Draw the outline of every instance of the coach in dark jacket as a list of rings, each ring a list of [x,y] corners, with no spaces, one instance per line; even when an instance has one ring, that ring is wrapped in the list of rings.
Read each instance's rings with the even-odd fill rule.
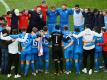
[[[8,66],[8,54],[9,56],[8,51],[8,45],[13,41],[9,41],[1,40],[1,44],[0,44],[2,55],[1,69],[2,74],[7,74]],[[9,33],[5,28],[2,33],[5,34],[6,34],[7,37],[9,35]]]
[[[38,11],[32,10],[34,11],[29,11],[30,18],[29,23],[28,32],[31,32],[33,27],[36,27],[39,31],[40,29],[39,28],[44,26],[43,23],[43,19],[41,18],[39,13],[36,12]]]
[[[93,19],[94,21],[94,15],[92,11],[91,12],[90,8],[86,9],[85,8],[85,12],[84,10],[83,15],[85,19],[85,25],[89,25],[89,28],[92,30],[94,26]]]
[[[12,30],[13,29],[17,29],[18,31],[18,26],[19,14],[19,10],[18,9],[14,9],[12,12],[11,25]]]

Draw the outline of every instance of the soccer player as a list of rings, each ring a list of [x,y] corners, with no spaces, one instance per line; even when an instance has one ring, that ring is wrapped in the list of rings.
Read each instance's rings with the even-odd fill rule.
[[[107,31],[107,11],[105,11],[104,17],[104,21],[106,29]]]
[[[42,13],[45,25],[46,27],[46,13],[48,9],[48,4],[47,6],[46,1],[42,1],[42,4],[40,6]]]
[[[47,75],[49,68],[49,50],[50,44],[49,40],[51,36],[50,35],[48,32],[48,28],[46,27],[44,27],[43,31],[44,29],[44,32],[42,41],[43,43],[43,55],[44,53],[43,58],[45,62],[45,72]]]
[[[11,18],[12,16],[11,11],[8,11],[6,17],[5,15],[5,19],[7,22],[7,26],[11,27]]]
[[[83,51],[83,44],[82,37],[80,38],[74,38],[74,49],[73,54],[75,62],[76,72],[78,74],[80,74],[80,67],[82,63]],[[80,29],[79,28],[75,28],[75,32],[74,30],[73,34],[77,34],[77,36],[80,32]]]
[[[38,29],[34,27],[32,30],[31,35],[33,40],[32,41],[32,49],[31,47],[32,53],[32,59],[31,64],[33,72],[35,72],[34,65],[34,61],[36,65],[36,73],[38,73],[39,69],[39,64],[40,66],[39,61],[39,55],[38,57],[39,51],[39,46],[38,48],[39,44],[39,40],[41,39],[40,33],[39,35],[37,31],[38,31]],[[32,74],[35,75],[35,73]]]
[[[52,48],[52,57],[54,62],[56,73],[54,74],[58,74],[60,69],[61,72],[63,72],[63,52],[62,45],[63,35],[61,31],[60,30],[60,26],[58,25],[55,26],[56,31],[55,31],[51,34]],[[59,67],[60,67],[60,68],[59,69]]]
[[[74,27],[74,31],[75,29],[75,28],[79,28],[81,32],[82,31],[84,30],[84,18],[81,10],[79,6],[80,5],[75,5],[75,8],[73,10],[73,15]]]
[[[8,78],[10,78],[12,75],[11,75],[11,67],[13,63],[15,67],[15,70],[14,73],[15,73],[15,75],[14,78],[19,78],[19,77],[22,77],[18,74],[18,65],[19,65],[19,54],[18,54],[18,41],[15,41],[14,39],[9,39],[8,37],[7,39],[4,40],[8,40],[11,41],[12,40],[12,43],[9,44],[8,46],[8,52],[9,52],[9,64],[8,64],[8,75],[7,75]],[[12,30],[12,33],[13,35],[17,34],[17,30]],[[3,36],[2,37],[3,38]],[[5,38],[6,38],[6,37]]]
[[[104,65],[104,72],[107,72],[107,34],[106,29],[102,29],[103,35],[103,42],[98,44],[100,46],[102,46],[103,52]]]
[[[103,38],[101,37],[95,37],[95,45],[96,43],[95,50],[95,71],[93,72],[99,72],[100,62],[100,60],[102,52],[102,46],[99,46],[98,44],[103,42]]]
[[[82,71],[85,73],[87,73],[87,59],[89,55],[90,57],[89,61],[90,59],[90,66],[88,67],[90,67],[89,71],[89,75],[91,75],[93,73],[93,69],[92,71],[94,64],[94,55],[95,43],[94,36],[101,37],[102,37],[102,34],[99,34],[93,31],[92,32],[88,25],[86,25],[86,29],[77,35],[73,34],[73,36],[77,38],[82,37],[83,37],[83,47],[84,51],[83,58],[83,63],[84,69]]]
[[[57,20],[58,13],[57,12],[55,7],[53,6],[52,5],[51,10],[48,10],[47,13],[47,24],[49,33],[53,33],[51,32],[55,31],[55,27]]]
[[[73,41],[74,43],[73,37],[71,37],[67,36],[71,34],[71,33],[68,28],[68,26],[65,26],[64,28],[63,35],[64,40],[63,38],[64,42],[64,56],[66,60],[66,74],[72,73],[70,72],[72,71],[70,71],[72,66],[73,52]]]
[[[19,15],[19,9],[14,9],[12,13],[11,22],[11,28],[13,29],[17,29],[18,31],[18,25],[19,17],[18,19]]]
[[[28,11],[26,10],[24,10],[20,13],[19,18],[19,24],[18,28],[20,32],[23,28],[27,30],[28,28],[28,24],[29,18]]]
[[[72,13],[72,9],[68,9],[66,4],[64,4],[63,3],[62,8],[57,9],[58,13],[58,14],[60,17],[60,23],[61,29],[63,32],[64,29],[65,24],[66,25],[69,26],[69,30],[70,30],[69,19],[69,15],[73,14]]]

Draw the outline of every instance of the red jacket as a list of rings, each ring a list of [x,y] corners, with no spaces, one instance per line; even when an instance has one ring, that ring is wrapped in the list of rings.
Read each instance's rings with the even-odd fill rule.
[[[24,29],[22,28],[27,29],[28,29],[28,26],[29,16],[25,14],[23,14],[19,16],[19,30]]]
[[[48,8],[48,6],[45,7],[41,5],[40,6],[42,13],[45,23],[46,21],[46,15]]]
[[[103,47],[103,51],[107,51],[107,32],[104,32],[103,35],[103,43],[99,43],[99,45]]]
[[[7,26],[11,27],[11,17],[9,17],[8,14],[5,18],[7,22]]]

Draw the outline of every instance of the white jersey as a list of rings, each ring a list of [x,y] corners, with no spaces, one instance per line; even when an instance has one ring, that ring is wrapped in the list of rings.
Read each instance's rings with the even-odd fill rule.
[[[88,28],[86,29],[79,34],[77,35],[73,34],[73,36],[77,38],[82,37],[83,37],[83,43],[84,41],[83,48],[83,49],[88,50],[94,49],[95,47],[95,43],[93,42],[94,38],[94,36],[101,37],[102,37],[102,34],[99,34],[93,31],[92,31]]]
[[[7,51],[11,54],[17,54],[19,52],[18,49],[18,41],[14,41],[16,42],[12,42],[12,43],[8,45],[8,50],[10,51]]]
[[[74,22],[74,26],[80,26],[84,24],[84,18],[81,11],[77,14],[75,10],[74,9],[73,18]]]

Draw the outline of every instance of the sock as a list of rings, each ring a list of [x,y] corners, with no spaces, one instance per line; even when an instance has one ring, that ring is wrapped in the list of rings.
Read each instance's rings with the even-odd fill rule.
[[[29,75],[28,74],[29,64],[26,64],[25,71],[24,77],[25,76]]]
[[[81,73],[80,72],[80,70],[79,63],[77,62],[75,62],[75,65],[77,74]]]
[[[63,60],[61,58],[59,65],[60,63],[60,69],[63,73]]]
[[[39,66],[39,60],[36,60],[36,69],[38,72]]]
[[[24,64],[22,64],[20,65],[21,71],[23,74],[24,72]]]
[[[58,72],[59,69],[58,68],[58,62],[56,61],[54,61],[55,66],[55,70],[57,74]]]
[[[42,56],[40,56],[39,59],[39,69],[42,70],[43,63],[42,60]]]
[[[79,59],[79,65],[81,69],[82,61],[82,56],[84,55],[80,54]]]
[[[72,68],[72,61],[69,61],[69,70],[73,69]]]
[[[45,71],[48,71],[49,65],[49,61],[47,61],[49,60],[45,61]]]
[[[70,69],[69,66],[69,62],[66,62],[66,70],[68,73]]]
[[[35,73],[35,68],[34,63],[31,63],[32,72]]]

